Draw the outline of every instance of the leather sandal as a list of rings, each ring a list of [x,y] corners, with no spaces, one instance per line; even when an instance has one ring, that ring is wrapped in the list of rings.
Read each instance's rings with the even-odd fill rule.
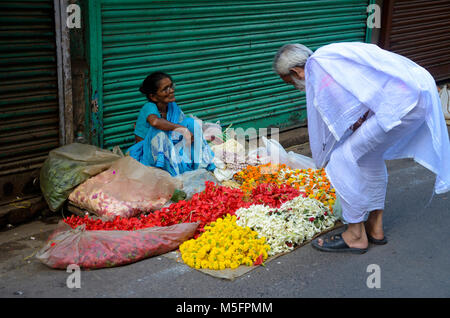
[[[371,243],[377,245],[383,245],[388,243],[387,239],[384,235],[383,239],[376,239],[371,236],[368,234],[367,233],[368,241]]]
[[[341,234],[338,234],[334,235],[329,238],[322,239],[323,243],[321,247],[320,244],[319,246],[318,239],[312,241],[312,245],[315,249],[326,252],[347,252],[357,254],[362,254],[366,252],[367,252],[368,248],[352,248],[347,245],[343,239]]]

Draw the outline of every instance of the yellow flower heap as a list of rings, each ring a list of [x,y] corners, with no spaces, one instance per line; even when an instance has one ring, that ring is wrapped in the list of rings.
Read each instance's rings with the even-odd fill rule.
[[[200,237],[186,241],[179,246],[183,261],[189,266],[198,269],[205,269],[222,270],[226,268],[234,269],[242,265],[252,266],[255,260],[262,255],[263,260],[267,259],[270,248],[264,237],[260,238],[257,232],[253,231],[248,227],[241,227],[236,224],[236,216],[232,216],[228,214],[225,218],[218,219],[205,227],[205,231]]]

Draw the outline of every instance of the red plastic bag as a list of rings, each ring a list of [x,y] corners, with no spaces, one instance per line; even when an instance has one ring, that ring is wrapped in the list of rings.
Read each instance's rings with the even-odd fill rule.
[[[163,254],[176,249],[183,242],[191,238],[197,229],[198,223],[185,223],[164,227],[154,227],[131,231],[103,231],[99,230],[89,231],[85,231],[85,225],[79,226],[73,230],[66,222],[61,221],[58,225],[57,229],[51,234],[43,248],[37,253],[36,257],[42,262],[51,268],[65,269],[71,264],[75,264],[82,268],[87,268],[92,269],[119,266],[135,262],[150,257]]]

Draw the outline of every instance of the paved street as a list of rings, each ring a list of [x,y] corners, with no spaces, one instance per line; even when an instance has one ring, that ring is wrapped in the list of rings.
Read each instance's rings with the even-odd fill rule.
[[[86,271],[81,271],[81,288],[69,289],[66,284],[69,272],[50,269],[34,258],[34,254],[54,228],[57,220],[35,221],[0,233],[0,297],[165,297],[169,298],[188,297],[217,297],[221,298],[262,297],[272,298],[285,297],[450,297],[450,255],[448,245],[450,222],[450,194],[436,195],[428,206],[435,178],[431,172],[410,160],[388,161],[389,181],[385,215],[385,232],[390,242],[384,246],[371,245],[369,251],[362,255],[324,253],[314,250],[309,244],[257,268],[233,281],[224,280],[209,276],[163,256],[154,257],[129,265],[115,268]],[[367,271],[370,264],[378,264],[380,271],[380,288],[368,288],[367,283],[373,272]]]

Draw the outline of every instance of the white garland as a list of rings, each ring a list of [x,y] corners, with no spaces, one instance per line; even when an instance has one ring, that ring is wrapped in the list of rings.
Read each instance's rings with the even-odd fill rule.
[[[261,236],[266,238],[267,243],[271,246],[269,256],[293,250],[295,246],[310,239],[317,234],[334,226],[336,219],[322,203],[316,199],[304,198],[300,196],[284,203],[279,209],[273,208],[263,205],[254,205],[247,208],[241,208],[236,211],[237,220],[237,224],[243,227],[249,227]]]

